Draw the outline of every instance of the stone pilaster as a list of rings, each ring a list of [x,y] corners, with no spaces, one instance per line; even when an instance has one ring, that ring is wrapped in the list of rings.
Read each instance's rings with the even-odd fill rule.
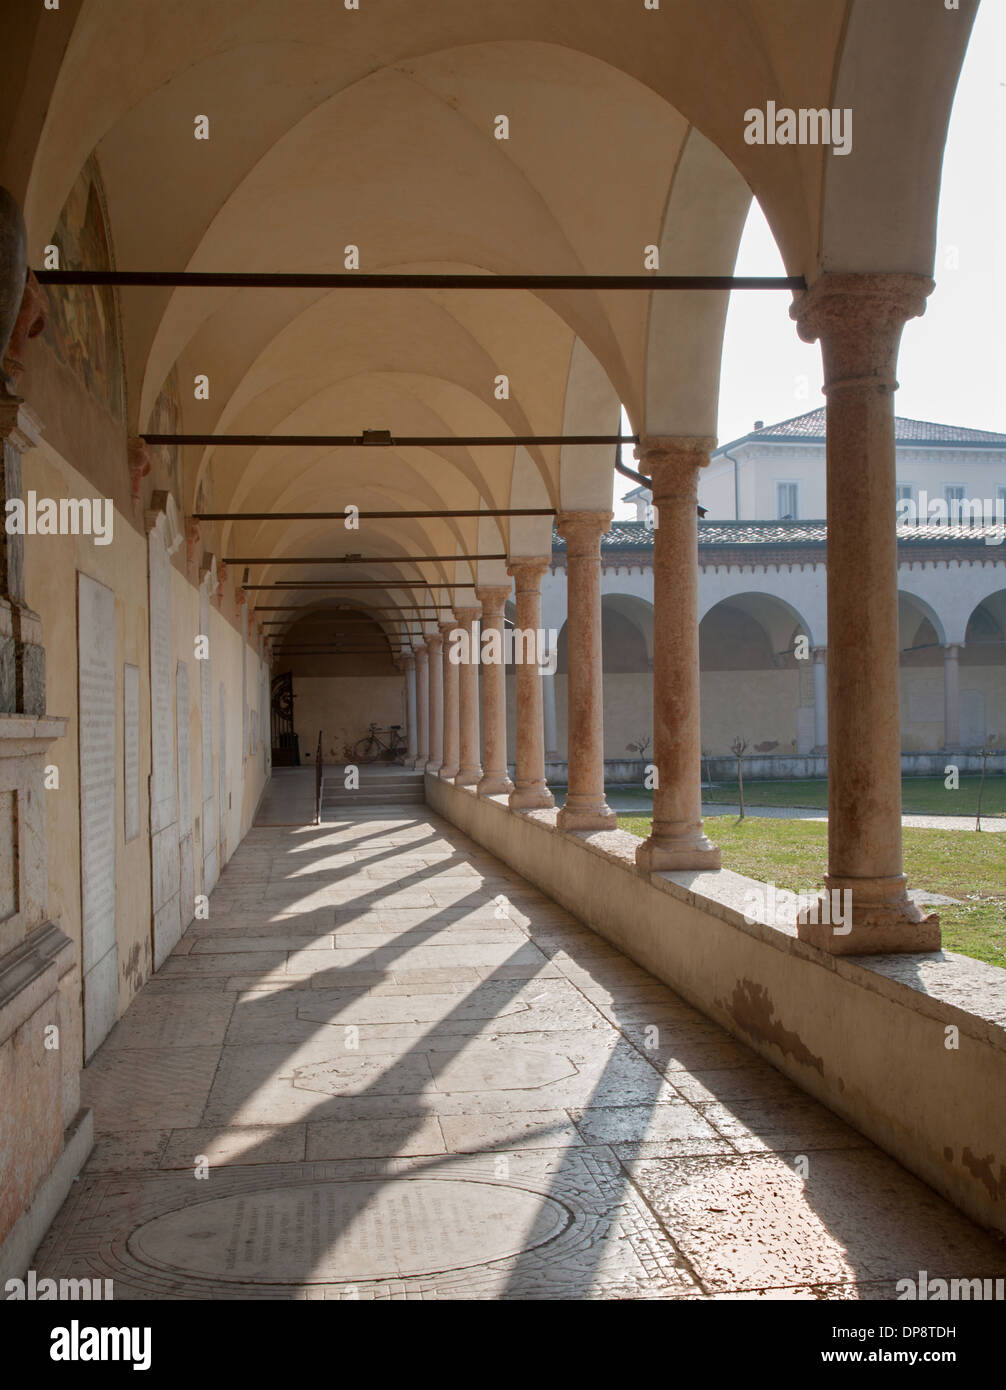
[[[791,313],[805,342],[821,340],[827,405],[828,628],[829,867],[824,886],[851,894],[851,930],[805,919],[799,926],[800,936],[835,954],[936,951],[940,945],[938,918],[924,915],[908,898],[902,864],[899,681],[894,404],[896,362],[904,323],[922,313],[933,282],[916,275],[826,273],[792,306]]]
[[[45,655],[40,617],[28,606],[25,595],[24,558],[24,536],[19,533],[7,533],[5,527],[0,548],[0,712],[43,716],[46,708],[45,677]],[[0,468],[0,517],[7,518],[6,504],[10,501],[23,502],[21,469],[22,455],[39,441],[42,425],[29,407],[17,396],[0,393],[0,438],[2,442],[2,464]]]

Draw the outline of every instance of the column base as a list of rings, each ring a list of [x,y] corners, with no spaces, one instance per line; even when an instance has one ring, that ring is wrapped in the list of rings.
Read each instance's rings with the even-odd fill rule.
[[[826,875],[824,891],[813,906],[804,909],[797,915],[798,938],[836,955],[854,955],[933,952],[942,949],[938,914],[925,914],[905,893],[907,878],[903,875],[881,878],[858,879]]]
[[[456,786],[469,787],[476,787],[481,780],[483,775],[482,768],[477,766],[470,768],[460,768],[453,780]]]
[[[431,760],[425,763],[423,767],[424,772],[430,775],[438,775],[440,770],[441,764]]]
[[[543,781],[523,785],[517,785],[509,797],[509,808],[516,811],[525,811],[539,809],[550,809],[554,807],[554,797]]]
[[[477,786],[478,796],[508,795],[514,791],[514,784],[507,775],[487,774],[482,777]]]
[[[703,834],[696,836],[678,839],[650,836],[636,849],[636,865],[646,873],[671,872],[682,870],[717,870],[721,868],[721,849]]]
[[[580,804],[571,804],[569,797],[559,812],[556,823],[558,829],[565,831],[601,831],[617,829],[617,815],[607,804],[603,798],[599,801],[589,798],[583,798]]]
[[[437,774],[441,779],[453,782],[458,773],[458,769],[457,765],[448,765],[446,764],[441,766]]]

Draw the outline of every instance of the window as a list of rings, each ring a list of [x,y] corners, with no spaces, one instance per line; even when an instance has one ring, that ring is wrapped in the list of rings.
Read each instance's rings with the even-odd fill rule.
[[[964,485],[956,484],[945,484],[943,488],[944,500],[947,506],[948,520],[952,524],[961,522],[961,505],[966,499],[966,489]]]
[[[798,493],[798,483],[794,481],[776,481],[776,502],[777,520],[799,520]]]
[[[916,501],[916,486],[911,483],[898,483],[896,486],[896,500],[900,502],[904,500]]]

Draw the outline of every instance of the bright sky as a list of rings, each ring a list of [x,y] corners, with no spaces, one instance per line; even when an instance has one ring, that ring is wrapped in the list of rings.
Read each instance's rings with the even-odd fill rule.
[[[936,286],[924,316],[906,326],[899,363],[898,413],[904,416],[1006,432],[1006,191],[1002,155],[1006,148],[1006,0],[982,0],[960,79],[944,159],[935,274]],[[788,315],[789,293],[750,292],[733,294],[725,334],[718,435],[724,444],[748,432],[757,418],[772,424],[823,404],[819,347],[802,344]],[[785,274],[783,264],[759,206],[753,203],[740,248],[736,274]]]
[[[900,416],[1006,432],[1006,171],[1006,0],[982,0],[960,78],[945,151],[938,232],[934,290],[923,317],[906,325],[899,362],[897,408]],[[791,297],[788,292],[737,292],[731,298],[723,351],[718,435],[722,444],[749,433],[757,419],[772,424],[822,405],[820,348],[800,342],[788,313]],[[755,201],[742,238],[735,274],[781,275],[786,273],[766,220]],[[635,514],[632,508],[616,502],[616,515]],[[621,496],[621,480],[616,478],[615,497]]]

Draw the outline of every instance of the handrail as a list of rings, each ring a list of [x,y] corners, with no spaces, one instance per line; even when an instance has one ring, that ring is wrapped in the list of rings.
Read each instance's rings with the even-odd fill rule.
[[[321,824],[321,811],[323,768],[323,741],[322,730],[319,731],[316,756],[315,773],[315,824]]]

